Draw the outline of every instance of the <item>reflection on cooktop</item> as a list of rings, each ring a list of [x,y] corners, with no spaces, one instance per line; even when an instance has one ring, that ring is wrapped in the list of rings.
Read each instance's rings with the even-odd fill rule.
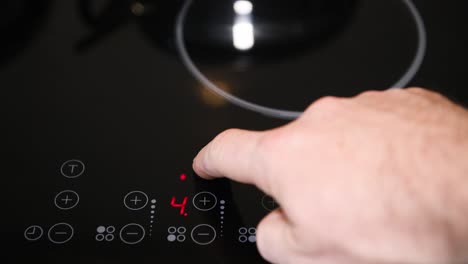
[[[198,60],[214,63],[227,63],[231,61],[245,60],[251,62],[269,62],[294,56],[299,56],[303,53],[317,48],[324,45],[343,30],[347,26],[355,11],[358,0],[312,1],[301,0],[289,1],[286,6],[283,1],[276,0],[270,1],[225,1],[208,0],[204,1],[195,1],[192,5],[190,1],[183,1],[183,4],[178,3],[163,9],[176,11],[163,13],[159,12],[147,13],[142,17],[141,26],[147,36],[160,46],[169,45],[168,49],[173,49],[174,29],[177,14],[179,14],[184,5],[191,4],[187,20],[185,24],[184,39],[191,48],[192,56],[196,56]]]
[[[215,36],[230,36],[224,38],[225,43],[223,46],[238,53],[247,52],[242,57],[255,61],[257,49],[272,51],[265,53],[271,60],[283,50],[294,50],[302,45],[296,45],[295,38],[287,34],[277,34],[281,32],[273,21],[281,21],[281,15],[278,19],[265,23],[270,26],[264,26],[261,15],[257,22],[255,11],[257,6],[249,1],[235,1],[232,10],[235,15],[228,24],[232,27],[227,27],[225,23],[221,23],[221,30],[211,30]],[[268,87],[264,94],[257,94],[253,101],[246,100],[229,92],[218,86],[198,68],[197,63],[203,64],[205,60],[199,59],[195,63],[192,58],[197,56],[200,50],[198,45],[186,47],[187,35],[197,35],[202,38],[207,35],[201,30],[196,31],[186,28],[185,25],[199,24],[186,18],[198,3],[188,0],[180,11],[176,23],[176,45],[184,64],[194,77],[198,80],[208,89],[234,104],[246,109],[268,116],[284,119],[294,119],[301,115],[302,111],[293,111],[286,108],[272,107],[254,102],[268,95],[270,99],[272,88],[261,83],[254,90],[258,91],[260,87]],[[404,0],[399,3],[406,7],[408,16],[412,18],[413,24],[407,24],[404,29],[413,26],[416,37],[415,51],[409,60],[408,65],[403,66],[402,75],[391,83],[380,85],[384,88],[401,88],[406,86],[418,72],[423,62],[426,53],[427,37],[425,25],[420,13],[411,0]],[[288,86],[287,94],[274,96],[273,98],[292,98],[311,99],[307,89],[301,88],[301,93],[289,88],[296,86],[290,85],[278,88],[283,94]],[[312,34],[308,32],[320,32],[320,30],[308,30],[298,34],[309,40],[311,36],[318,36],[321,34]],[[291,69],[304,75],[309,74],[292,64],[287,71],[291,71]],[[244,61],[244,71],[251,73],[253,68],[248,62]],[[275,36],[267,41],[268,45],[264,43],[266,38],[262,38],[268,32]],[[388,39],[386,49],[377,49],[378,53],[389,52]],[[321,65],[321,61],[309,59],[309,64]],[[302,15],[295,16],[301,18],[304,25],[308,25],[305,21],[310,22]],[[277,71],[282,78],[293,80],[280,71]],[[304,109],[312,101],[306,101],[300,109]],[[207,42],[220,43],[220,37]],[[299,77],[303,85],[308,83],[303,77]],[[279,39],[288,45],[277,45]],[[359,42],[354,35],[350,42]],[[191,15],[197,19],[201,15],[196,13]],[[288,28],[294,32],[294,26],[288,24]],[[316,21],[310,25],[322,25]],[[376,23],[368,19],[367,24]],[[263,7],[259,5],[260,15]],[[227,66],[226,72],[233,68]],[[314,46],[304,42],[305,46]],[[331,56],[325,59],[336,59]],[[210,72],[211,64],[206,71]],[[367,36],[373,32],[367,31]],[[208,54],[207,49],[202,54]],[[397,56],[401,59],[406,59],[405,57]],[[220,70],[217,64],[215,70]],[[382,55],[376,54],[377,59]],[[269,27],[277,30],[265,29]],[[348,41],[346,45],[353,44]],[[348,32],[354,32],[360,28]],[[304,58],[308,54],[302,54]],[[395,36],[400,36],[399,32]],[[339,47],[344,51],[344,47]],[[340,50],[335,50],[334,54]],[[289,61],[293,60],[289,57]],[[302,91],[306,91],[305,95]]]
[[[255,5],[254,16],[250,14],[242,14],[242,4],[253,4],[249,1],[226,1],[206,0],[197,2],[191,9],[185,39],[192,48],[194,53],[200,60],[225,63],[229,60],[246,54],[232,48],[232,43],[239,40],[234,33],[244,25],[239,21],[247,17],[252,17],[251,22],[255,24],[255,45],[244,58],[268,61],[282,57],[289,57],[295,55],[299,55],[306,50],[312,50],[324,44],[346,27],[355,10],[357,0],[313,1],[290,1],[287,6],[281,1],[277,0],[263,1],[254,1]],[[92,33],[81,40],[78,45],[79,49],[84,49],[100,38],[132,20],[136,20],[147,37],[152,40],[155,45],[176,55],[174,39],[174,27],[178,13],[188,1],[164,1],[148,0],[140,2],[128,1],[107,1],[107,5],[103,6],[94,1],[86,0],[80,0],[79,5],[82,18],[92,28]],[[237,13],[233,6],[239,7]]]
[[[241,0],[226,2],[213,0],[201,1],[173,1],[161,3],[157,1],[131,2],[110,1],[108,5],[100,11],[93,11],[92,1],[80,0],[83,19],[91,26],[91,34],[80,41],[77,47],[81,50],[91,47],[98,40],[129,21],[134,21],[140,26],[145,37],[149,38],[157,49],[166,51],[183,62],[188,70],[206,89],[227,101],[243,108],[268,116],[284,119],[294,119],[314,100],[324,95],[350,96],[367,89],[383,89],[406,86],[418,72],[426,52],[427,38],[423,18],[412,0],[390,1],[378,4],[373,1],[292,1],[285,6],[282,1],[251,1]],[[373,79],[367,76],[372,67]],[[372,25],[379,25],[377,32]],[[396,13],[400,19],[395,20]]]

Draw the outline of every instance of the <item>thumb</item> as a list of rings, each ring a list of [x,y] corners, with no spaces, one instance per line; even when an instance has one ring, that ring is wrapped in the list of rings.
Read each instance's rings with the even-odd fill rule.
[[[286,218],[281,209],[276,209],[276,210],[267,215],[260,223],[257,228],[257,245],[259,252],[264,259],[271,263],[286,263],[291,256],[291,242],[293,242],[293,238],[291,235],[291,230]]]

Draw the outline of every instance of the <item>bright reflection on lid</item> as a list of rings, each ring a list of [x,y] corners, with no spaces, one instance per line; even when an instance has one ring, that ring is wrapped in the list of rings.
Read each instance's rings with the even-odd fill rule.
[[[244,0],[239,0],[234,3],[234,10],[237,16],[235,18],[234,24],[232,29],[233,39],[233,44],[236,49],[243,51],[249,50],[254,46],[255,42],[254,27],[252,23],[252,16],[253,6],[252,2]]]
[[[239,15],[248,15],[252,13],[253,8],[253,4],[249,1],[243,0],[239,0],[234,3],[234,11]]]
[[[247,50],[251,49],[254,45],[254,28],[252,22],[242,21],[240,22],[236,22],[233,27],[233,41],[234,47],[238,49],[239,50]]]

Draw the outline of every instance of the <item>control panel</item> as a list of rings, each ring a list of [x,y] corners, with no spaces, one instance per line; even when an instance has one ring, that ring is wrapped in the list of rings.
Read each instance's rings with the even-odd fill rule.
[[[46,195],[50,200],[39,199],[31,201],[31,205],[38,208],[49,208],[47,215],[28,218],[21,233],[23,241],[31,251],[49,249],[90,251],[102,257],[109,251],[144,250],[146,255],[160,256],[174,252],[184,252],[179,258],[185,259],[184,254],[191,254],[195,257],[201,254],[209,256],[218,249],[223,249],[225,254],[254,257],[261,261],[256,248],[256,226],[263,216],[278,207],[275,200],[252,187],[234,183],[226,179],[203,180],[191,171],[180,171],[154,180],[155,185],[138,186],[134,187],[116,183],[102,186],[95,185],[90,188],[88,177],[97,177],[82,159],[69,159],[58,164],[55,177],[61,178],[54,192]]]

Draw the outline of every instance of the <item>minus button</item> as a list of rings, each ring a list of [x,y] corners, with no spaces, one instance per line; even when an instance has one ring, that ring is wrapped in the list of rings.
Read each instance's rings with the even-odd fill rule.
[[[123,243],[131,245],[137,244],[141,242],[142,242],[145,237],[145,229],[140,225],[135,223],[131,223],[126,225],[120,230],[120,238]]]
[[[191,237],[194,242],[199,245],[207,245],[212,243],[216,238],[216,230],[210,225],[205,224],[201,224],[194,227],[191,232]]]

